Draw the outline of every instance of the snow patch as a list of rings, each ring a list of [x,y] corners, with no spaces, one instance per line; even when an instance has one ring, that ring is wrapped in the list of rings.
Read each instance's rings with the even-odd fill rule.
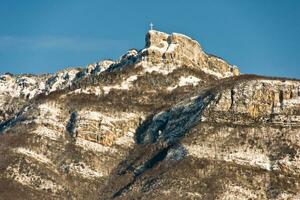
[[[289,85],[289,86],[293,85],[297,85],[300,86],[300,85],[297,81],[287,80],[283,82],[282,80],[271,80],[266,79],[262,80],[257,80],[252,82],[257,82],[257,81],[261,83],[266,83],[272,85],[281,85],[285,86]]]
[[[131,76],[124,81],[120,84],[109,86],[103,86],[104,94],[108,94],[110,91],[110,90],[114,89],[121,90],[128,90],[132,88],[132,82],[138,79],[137,75],[132,75],[134,76]]]
[[[244,149],[234,153],[226,153],[222,154],[218,153],[216,155],[215,150],[215,149],[207,147],[208,146],[192,145],[184,145],[184,146],[187,150],[189,155],[199,158],[207,158],[232,162],[242,165],[249,165],[254,167],[258,167],[269,171],[271,170],[271,162],[268,157],[268,156],[261,153],[249,151],[248,149],[245,153]]]
[[[202,71],[208,74],[215,76],[219,78],[224,78],[228,76],[228,75],[224,77],[221,73],[216,72],[210,69],[205,68],[201,68]]]
[[[29,149],[23,148],[24,147],[21,147],[13,149],[14,152],[22,154],[32,158],[36,160],[45,164],[48,164],[52,162],[44,155],[40,154],[39,154]]]
[[[168,53],[175,51],[175,50],[178,45],[178,44],[171,43],[168,47],[166,51]]]
[[[178,87],[177,85],[173,86],[170,86],[165,89],[168,91],[172,91]]]
[[[114,142],[118,145],[127,147],[130,146],[132,146],[133,145],[135,141],[134,140],[134,130],[130,130],[121,137],[117,138],[116,142]]]
[[[41,114],[50,116],[55,117],[59,116],[60,114],[60,109],[59,109],[53,105],[49,103],[42,103],[44,104],[40,104],[38,107],[41,113]]]
[[[142,66],[144,70],[144,72],[146,72],[150,73],[155,72],[160,73],[164,75],[167,75],[171,73],[176,69],[178,68],[177,66],[169,65],[160,64],[154,65],[148,62],[143,61]]]
[[[103,177],[104,176],[103,173],[93,170],[87,165],[84,163],[82,162],[78,162],[80,163],[72,163],[68,165],[66,164],[61,166],[61,168],[66,169],[68,169],[69,173],[74,173],[78,174],[83,177],[88,179],[95,178]]]
[[[180,77],[178,85],[181,87],[183,86],[190,85],[197,86],[200,81],[200,79],[194,76],[184,76]]]
[[[300,96],[298,96],[298,97],[290,99],[284,99],[283,101],[283,105],[288,106],[295,106],[300,104]]]
[[[97,121],[101,120],[102,123],[109,123],[117,121],[121,121],[125,119],[127,120],[132,119],[137,117],[137,114],[135,113],[133,113],[119,112],[112,114],[112,116],[109,115],[104,113],[93,111],[89,111],[83,110],[85,111],[79,111],[78,114],[81,117],[79,118],[93,120]]]
[[[28,97],[32,98],[35,94],[36,90],[34,90],[34,89],[36,82],[36,81],[31,78],[25,77],[15,78],[5,75],[0,77],[0,90],[2,94],[7,94],[12,97],[18,97],[22,94]]]
[[[81,138],[77,138],[75,144],[79,146],[85,150],[88,151],[88,150],[96,152],[105,153],[112,153],[112,154],[117,152],[117,149],[110,147],[104,146],[98,143],[92,142]]]
[[[34,129],[33,133],[43,137],[45,137],[55,141],[58,141],[63,134],[62,133],[48,128],[44,126],[40,126],[35,130]]]

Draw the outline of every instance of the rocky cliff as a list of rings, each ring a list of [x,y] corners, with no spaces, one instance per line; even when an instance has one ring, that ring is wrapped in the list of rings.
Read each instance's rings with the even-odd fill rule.
[[[106,60],[91,64],[86,67],[68,68],[54,74],[40,75],[17,75],[5,74],[0,77],[0,199],[170,199],[300,199],[300,158],[299,154],[300,136],[300,81],[251,75],[240,75],[238,68],[229,64],[220,58],[205,53],[198,42],[182,34],[168,34],[156,31],[148,31],[145,48],[141,50],[130,50],[116,61]]]

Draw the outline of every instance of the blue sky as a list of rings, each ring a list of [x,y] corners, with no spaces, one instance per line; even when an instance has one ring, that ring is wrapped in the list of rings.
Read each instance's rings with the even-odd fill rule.
[[[145,34],[149,28],[148,24],[152,21],[158,30],[170,33],[175,32],[186,34],[199,41],[205,51],[219,56],[240,68],[242,73],[253,73],[265,75],[300,78],[300,1],[296,0],[180,0],[160,0],[144,1],[138,0],[124,1],[108,0],[110,1],[92,0],[0,0],[0,73],[8,72],[15,73],[51,73],[69,66],[83,66],[105,58],[116,59],[131,48],[143,49]]]

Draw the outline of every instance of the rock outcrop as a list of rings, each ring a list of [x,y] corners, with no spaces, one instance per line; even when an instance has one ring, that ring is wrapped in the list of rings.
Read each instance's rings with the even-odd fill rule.
[[[206,54],[202,49],[199,43],[187,36],[180,34],[176,33],[172,33],[171,35],[161,32],[155,31],[149,31],[146,37],[146,47],[141,51],[141,55],[146,60],[154,64],[158,64],[191,67],[196,69],[200,69],[208,73],[214,75],[220,78],[231,76],[239,75],[239,70],[235,67],[230,65],[223,60],[219,58]]]
[[[147,70],[151,70],[151,68],[156,67],[152,70],[157,70],[164,71],[167,73],[177,68],[181,68],[183,67],[205,72],[206,73],[216,77],[217,78],[222,78],[239,75],[239,70],[236,66],[232,66],[225,61],[218,57],[206,54],[202,49],[199,43],[189,37],[182,34],[176,33],[169,34],[157,31],[152,30],[147,33],[146,38],[146,43],[145,48],[139,51],[131,50],[121,57],[120,61],[116,63],[112,67],[112,69],[120,69],[120,65],[123,69],[125,65],[139,64],[148,68]]]
[[[221,59],[205,53],[198,42],[186,36],[174,33],[170,35],[156,31],[148,31],[145,48],[141,50],[131,49],[116,61],[106,60],[91,64],[84,68],[69,68],[51,75],[2,75],[0,79],[0,199],[160,199],[298,199],[300,194],[300,149],[300,81],[251,75],[240,75],[238,69]]]
[[[284,95],[289,93],[297,94],[300,81],[282,80],[275,80],[246,75],[236,79],[224,80],[203,90],[165,111],[155,115],[143,123],[136,131],[136,148],[132,150],[128,157],[116,168],[106,188],[102,192],[109,190],[108,195],[104,198],[121,199],[271,199],[298,199],[300,189],[299,146],[300,130],[300,97],[296,95]],[[283,94],[282,98],[277,99],[278,94]]]

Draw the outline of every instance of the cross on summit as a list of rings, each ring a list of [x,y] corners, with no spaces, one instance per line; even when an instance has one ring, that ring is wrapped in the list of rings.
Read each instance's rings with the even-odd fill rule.
[[[150,26],[150,30],[153,30],[154,25],[153,24],[151,21]]]

